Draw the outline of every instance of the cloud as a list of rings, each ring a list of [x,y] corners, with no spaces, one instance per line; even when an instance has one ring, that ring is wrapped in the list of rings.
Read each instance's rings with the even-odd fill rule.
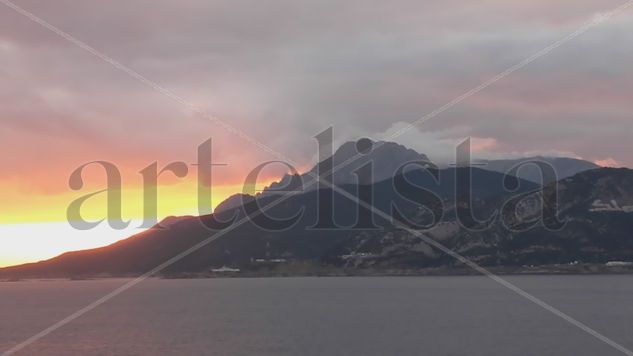
[[[364,136],[379,136],[419,118],[574,30],[594,16],[618,5],[618,1],[537,1],[518,3],[495,0],[474,3],[465,1],[336,1],[298,2],[289,0],[247,4],[233,1],[189,1],[176,2],[138,0],[117,4],[66,0],[53,3],[24,0],[18,4],[221,118],[256,139],[307,167],[315,158],[316,144],[312,137],[329,126],[334,126],[337,143]],[[276,157],[232,135],[214,123],[197,118],[180,105],[12,11],[0,11],[0,50],[2,54],[0,94],[1,145],[0,158],[4,165],[0,180],[25,176],[36,185],[51,185],[50,174],[57,185],[77,165],[96,158],[119,162],[131,175],[153,161],[194,160],[196,145],[212,136],[215,156],[231,167],[219,179],[224,182],[239,181],[256,164]],[[633,19],[629,11],[615,17],[397,140],[438,159],[451,160],[455,144],[469,136],[475,137],[479,155],[492,157],[543,152],[567,154],[595,160],[609,157],[631,167],[632,104],[627,94],[633,91],[632,48],[623,44],[633,42]]]
[[[604,158],[606,159],[599,160],[595,160],[594,163],[600,166],[605,167],[622,167],[623,165],[619,162],[615,160],[612,158]]]

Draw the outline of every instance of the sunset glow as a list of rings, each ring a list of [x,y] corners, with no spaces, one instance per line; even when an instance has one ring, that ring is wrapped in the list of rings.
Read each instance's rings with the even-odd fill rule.
[[[89,187],[79,192],[70,192],[55,194],[23,194],[16,184],[6,186],[3,190],[4,198],[13,203],[0,205],[0,246],[12,246],[0,250],[0,267],[37,261],[53,257],[67,251],[92,248],[107,245],[145,230],[142,226],[143,218],[143,191],[141,187],[126,187],[122,193],[122,205],[123,219],[130,222],[129,226],[122,230],[112,229],[105,220],[94,229],[84,231],[73,229],[66,220],[66,208],[71,201],[91,192],[103,189],[103,187]],[[159,186],[158,220],[171,216],[199,215],[197,207],[197,185],[194,179],[179,183]],[[107,218],[107,203],[105,194],[100,194],[88,200],[82,210],[82,215],[86,221],[98,221]],[[212,196],[212,203],[214,207],[230,196],[242,191],[242,184],[214,186]],[[258,185],[258,190],[270,182],[265,181]]]
[[[542,155],[579,158],[605,166],[632,167],[631,142],[633,104],[629,95],[633,90],[630,64],[633,60],[631,47],[616,44],[633,43],[633,15],[627,10],[602,22],[603,11],[620,5],[618,1],[509,2],[497,0],[480,3],[451,0],[446,6],[437,2],[404,1],[397,4],[278,1],[247,6],[224,1],[136,2],[113,6],[109,3],[65,0],[60,3],[24,1],[20,5],[61,30],[56,32],[7,7],[0,14],[0,146],[0,265],[27,262],[67,250],[104,245],[134,231],[108,233],[104,225],[98,234],[63,234],[68,204],[78,198],[106,187],[102,168],[90,166],[84,172],[85,185],[79,190],[69,189],[69,177],[76,168],[91,161],[107,161],[117,166],[122,178],[123,219],[142,220],[143,210],[141,171],[156,161],[160,170],[171,162],[184,162],[190,170],[184,179],[164,171],[159,180],[158,219],[172,215],[197,215],[196,158],[198,145],[211,139],[213,148],[213,206],[240,191],[247,173],[263,162],[285,158],[303,172],[312,167],[318,157],[314,136],[328,127],[334,127],[334,146],[363,137],[382,139],[439,108],[584,26],[589,19],[601,19],[599,25],[472,96],[433,119],[409,128],[394,141],[425,155],[442,166],[453,164],[455,145],[472,136],[474,157],[496,159]],[[81,210],[85,219],[97,221],[107,216],[104,193],[91,198]],[[288,169],[277,167],[266,170],[259,181],[262,186],[278,179]],[[58,233],[44,245],[28,243],[50,229]]]

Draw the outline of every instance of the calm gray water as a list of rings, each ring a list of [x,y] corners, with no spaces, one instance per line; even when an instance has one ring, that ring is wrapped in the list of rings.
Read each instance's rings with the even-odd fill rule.
[[[121,355],[201,354],[218,355],[542,355],[621,355],[609,346],[485,277],[379,277],[373,278],[272,278],[250,279],[147,280],[23,350],[23,354],[69,355],[74,354]],[[524,289],[628,348],[633,350],[633,276],[521,276],[506,278]],[[0,283],[0,350],[4,351],[123,284],[126,280],[100,280],[96,281],[39,281]]]

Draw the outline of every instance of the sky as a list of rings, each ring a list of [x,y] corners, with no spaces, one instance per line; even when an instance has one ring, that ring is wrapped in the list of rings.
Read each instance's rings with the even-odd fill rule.
[[[615,0],[509,1],[494,0],[392,1],[285,1],[177,1],[135,0],[115,3],[91,0],[60,0],[53,2],[15,0],[16,4],[240,130],[244,134],[291,158],[301,171],[313,165],[316,155],[314,136],[329,126],[334,128],[335,144],[364,137],[380,139],[434,110],[623,3]],[[86,184],[80,192],[69,189],[69,174],[84,163],[102,159],[117,165],[123,177],[125,217],[136,219],[142,210],[140,170],[157,161],[161,168],[172,161],[195,162],[197,146],[211,137],[213,144],[214,169],[213,204],[240,190],[246,174],[257,165],[276,157],[150,87],[5,6],[0,4],[0,200],[0,265],[46,258],[67,249],[84,248],[65,222],[66,207],[75,198],[103,188],[105,178],[99,167],[86,168]],[[603,165],[633,167],[633,97],[633,8],[628,9],[395,140],[442,162],[451,161],[456,143],[472,136],[476,155],[482,158],[520,157],[539,154],[583,158]],[[183,179],[164,173],[159,188],[160,216],[195,214],[195,167]],[[28,246],[49,228],[58,231],[49,251],[28,254]],[[93,233],[82,232],[91,247],[124,237],[121,231]],[[104,214],[103,200],[95,199],[84,209],[87,217],[97,219]],[[284,170],[280,167],[264,171],[261,182],[270,182]]]

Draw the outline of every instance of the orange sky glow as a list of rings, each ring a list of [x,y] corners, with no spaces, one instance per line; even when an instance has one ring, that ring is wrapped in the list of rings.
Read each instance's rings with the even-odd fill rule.
[[[105,221],[94,229],[82,231],[73,229],[66,219],[66,210],[70,202],[80,197],[105,188],[97,182],[90,182],[81,190],[50,193],[25,192],[23,186],[14,181],[0,184],[4,204],[0,204],[0,246],[6,246],[0,252],[0,267],[37,261],[54,257],[66,251],[99,247],[112,243],[145,230],[141,227],[143,219],[143,188],[138,185],[123,186],[122,195],[122,218],[131,223],[126,229],[120,230],[111,229]],[[199,215],[197,205],[197,183],[195,177],[187,177],[183,181],[160,185],[158,189],[158,220],[171,216]],[[102,193],[91,198],[82,207],[82,217],[88,221],[96,221],[104,219],[107,215],[106,195]],[[243,190],[242,184],[225,184],[212,187],[212,203],[214,207],[228,197]],[[258,183],[256,189],[261,189],[273,180],[269,179]]]
[[[241,191],[243,182],[250,170],[267,161],[278,159],[271,151],[288,156],[302,173],[314,165],[317,155],[315,135],[332,126],[335,146],[364,137],[380,140],[450,102],[575,31],[606,10],[621,5],[621,0],[501,1],[472,2],[461,0],[433,1],[331,1],[301,2],[284,0],[246,4],[225,0],[141,1],[112,3],[63,0],[54,2],[24,0],[21,6],[104,55],[98,55],[16,12],[0,10],[0,266],[47,259],[65,251],[105,245],[135,233],[143,211],[141,170],[156,161],[160,170],[170,162],[185,161],[190,172],[183,179],[166,172],[159,177],[158,218],[174,215],[197,215],[197,146],[212,138],[214,172],[212,206]],[[633,47],[616,44],[633,43],[633,13],[629,9],[581,35],[428,121],[409,129],[394,141],[427,155],[433,162],[451,164],[457,143],[470,136],[478,158],[522,157],[540,155],[584,158],[602,165],[633,167],[632,139]],[[69,177],[77,167],[96,160],[112,162],[121,172],[123,217],[134,221],[128,231],[114,231],[103,224],[93,231],[71,231],[65,211],[72,200],[106,187],[102,168],[86,167],[84,187],[76,192],[69,188]],[[81,211],[86,220],[100,220],[106,216],[104,194],[90,199]],[[286,173],[286,167],[276,166],[263,172],[258,182],[260,189]]]

